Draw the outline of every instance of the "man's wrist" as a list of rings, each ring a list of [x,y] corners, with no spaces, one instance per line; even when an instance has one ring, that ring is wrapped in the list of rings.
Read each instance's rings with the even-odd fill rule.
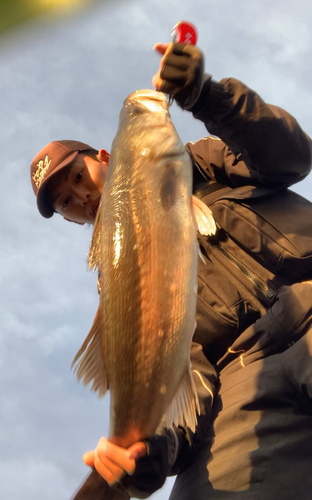
[[[209,98],[210,91],[212,80],[212,76],[208,74],[205,74],[203,79],[202,84],[201,90],[197,99],[195,103],[193,103],[192,107],[188,109],[194,116],[201,111],[202,108],[206,105]]]
[[[168,441],[168,460],[169,474],[176,461],[178,455],[179,445],[179,440],[176,431],[172,428],[166,430],[167,437]]]

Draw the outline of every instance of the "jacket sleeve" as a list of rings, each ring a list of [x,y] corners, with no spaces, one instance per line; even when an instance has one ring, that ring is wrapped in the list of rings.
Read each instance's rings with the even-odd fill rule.
[[[290,376],[290,378],[297,390],[303,396],[312,399],[312,327],[299,341],[281,355],[281,359],[286,371]]]
[[[312,399],[312,282],[306,282],[302,283],[297,283],[291,286],[282,287],[276,295],[276,301],[266,315],[255,324],[255,334],[262,346],[266,344],[265,352],[267,356],[277,353],[283,366],[283,371],[284,375],[290,383],[292,388],[305,399]],[[254,348],[249,351],[251,357],[255,357]],[[278,341],[278,339],[283,339],[284,349]],[[256,328],[263,324],[258,332]],[[312,406],[312,400],[308,402]],[[235,345],[235,349],[240,348]]]
[[[303,179],[311,171],[312,151],[312,144],[311,140],[291,115],[277,106],[266,104],[261,97],[238,80],[230,78],[222,80],[218,83],[208,79],[204,86],[201,97],[192,111],[195,118],[203,121],[209,133],[221,139],[220,143],[209,138],[193,145],[189,143],[188,148],[195,160],[197,155],[203,159],[208,178],[215,178],[220,182],[230,183],[234,187],[247,183],[258,185],[268,184],[281,185],[291,185]],[[219,155],[223,150],[223,161]]]
[[[312,321],[312,281],[310,284],[306,283],[300,285],[307,287],[307,289],[302,301],[306,306],[304,311],[302,310],[297,322],[296,329],[301,331],[304,335],[288,349],[281,354],[280,358],[289,381],[299,394],[301,394],[302,398],[308,402],[311,407],[312,403]],[[300,310],[300,306],[296,308]]]

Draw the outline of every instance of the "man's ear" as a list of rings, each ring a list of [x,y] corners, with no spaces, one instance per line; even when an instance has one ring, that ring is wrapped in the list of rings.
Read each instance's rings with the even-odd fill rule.
[[[81,222],[77,222],[72,220],[65,217],[63,217],[64,219],[70,222],[71,222],[75,223],[79,225],[83,225],[86,223]]]
[[[103,162],[108,163],[110,155],[109,154],[105,149],[100,149],[97,156],[99,160]]]

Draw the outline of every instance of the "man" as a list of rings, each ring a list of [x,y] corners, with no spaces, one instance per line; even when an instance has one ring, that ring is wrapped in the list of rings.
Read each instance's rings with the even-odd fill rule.
[[[87,145],[77,141],[56,141],[48,145],[33,161],[31,177],[33,188],[37,197],[37,202],[40,213],[47,218],[51,217],[54,212],[60,213],[67,220],[81,224],[94,222],[95,217],[104,184],[108,165],[109,155],[104,149],[97,151]]]
[[[210,440],[214,429],[209,427],[212,397],[218,376],[210,363],[218,364],[236,339],[258,319],[265,316],[281,286],[311,278],[311,251],[306,246],[306,234],[302,224],[303,218],[298,218],[292,195],[286,188],[304,178],[311,170],[311,141],[292,116],[279,108],[268,105],[254,92],[237,80],[227,79],[217,83],[204,73],[203,55],[198,48],[181,44],[157,44],[156,49],[163,55],[159,71],[153,79],[154,87],[171,95],[182,108],[192,112],[194,117],[203,121],[212,136],[186,146],[193,163],[194,173],[194,190],[212,209],[219,229],[215,237],[199,240],[207,264],[199,263],[199,285],[197,319],[192,356],[193,369],[203,374],[197,383],[202,409],[198,427],[189,444],[182,429],[170,430],[163,436],[148,441],[149,457],[144,457],[147,447],[145,443],[137,443],[128,450],[116,447],[102,438],[96,450],[85,455],[84,461],[95,468],[112,485],[120,480],[130,494],[143,497],[160,487],[168,474],[179,473],[176,498],[184,499],[183,492],[179,487],[191,463],[203,474],[207,465],[196,456],[207,452],[207,432]],[[67,219],[80,224],[93,221],[105,180],[109,156],[105,150],[95,151],[90,146],[74,141],[56,141],[48,145],[34,158],[31,168],[32,181],[39,210],[44,217],[51,217],[55,211]],[[304,264],[295,257],[298,252],[307,255]],[[292,265],[283,260],[286,253]],[[300,214],[309,209],[303,204]],[[290,233],[295,235],[296,244],[292,241]],[[197,498],[195,491],[191,489],[192,498]],[[216,418],[214,405],[212,425]],[[192,487],[192,480],[188,477],[188,485]],[[204,484],[209,480],[202,475]]]

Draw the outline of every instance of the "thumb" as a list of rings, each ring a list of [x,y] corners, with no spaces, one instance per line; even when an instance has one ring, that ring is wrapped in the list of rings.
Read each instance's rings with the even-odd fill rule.
[[[92,451],[86,452],[83,456],[83,460],[85,464],[91,467],[95,466],[94,465],[94,460],[95,454],[93,450]]]
[[[128,458],[136,460],[146,455],[147,451],[147,447],[145,443],[143,442],[138,442],[128,448]]]
[[[161,54],[161,55],[165,54],[165,53],[167,49],[170,44],[170,43],[157,43],[153,46],[153,50],[155,50]]]

